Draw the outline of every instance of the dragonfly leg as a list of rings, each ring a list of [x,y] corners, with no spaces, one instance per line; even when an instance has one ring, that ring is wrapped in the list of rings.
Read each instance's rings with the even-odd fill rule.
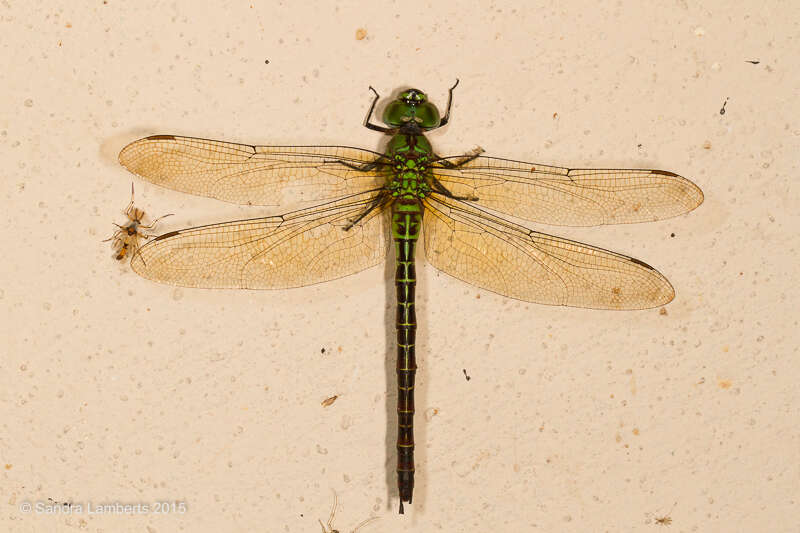
[[[472,161],[478,157],[485,151],[481,146],[476,146],[476,147],[454,161],[452,161],[436,156],[438,158],[436,162],[446,168],[453,169],[460,167]]]
[[[448,103],[444,117],[441,120],[437,128],[440,127],[445,126],[449,121],[450,114],[452,102],[453,93],[454,89],[458,86],[459,82],[457,78],[455,83],[449,90]]]
[[[373,161],[361,164],[355,164],[342,160],[328,160],[324,161],[325,163],[336,162],[354,170],[364,172],[369,171],[374,169],[380,165],[385,164],[381,159],[382,158],[378,158]]]
[[[371,204],[355,219],[349,223],[344,227],[344,231],[348,231],[363,219],[371,212],[378,207],[383,204],[388,197],[388,194],[386,190],[382,190],[373,200]]]
[[[432,189],[436,192],[448,198],[457,200],[466,201],[479,201],[479,198],[476,196],[456,196],[450,191],[433,175],[432,182]]]
[[[395,129],[393,128],[387,128],[379,125],[373,124],[370,122],[372,114],[374,110],[376,104],[380,97],[376,90],[371,86],[368,87],[375,95],[371,103],[368,114],[363,125],[369,129],[377,131],[384,133],[394,133]]]

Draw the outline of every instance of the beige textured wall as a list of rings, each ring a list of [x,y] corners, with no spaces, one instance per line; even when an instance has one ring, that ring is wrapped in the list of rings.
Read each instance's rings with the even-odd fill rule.
[[[335,526],[346,532],[371,514],[382,518],[361,531],[651,531],[668,515],[673,531],[798,531],[800,440],[798,436],[798,211],[800,7],[794,1],[690,2],[456,2],[218,2],[199,10],[199,2],[9,2],[0,4],[0,143],[2,214],[0,405],[0,530],[20,532],[318,531],[337,491],[341,503]],[[451,125],[431,136],[439,153],[456,154],[481,144],[489,155],[572,166],[664,168],[688,177],[705,190],[706,203],[688,216],[651,224],[585,229],[535,227],[635,256],[664,271],[678,292],[665,315],[656,310],[622,313],[547,307],[507,300],[419,266],[417,489],[405,518],[396,514],[394,431],[394,359],[391,269],[377,268],[328,284],[280,292],[182,290],[149,282],[113,262],[106,242],[135,182],[138,204],[153,214],[173,212],[161,230],[270,213],[176,193],[132,177],[115,160],[124,144],[147,134],[169,133],[263,144],[347,144],[376,149],[382,138],[360,126],[374,85],[383,95],[410,84],[429,91],[440,105],[456,77],[460,78]],[[187,512],[89,515],[88,504],[186,502]],[[50,499],[83,505],[83,513],[48,515],[22,509]],[[320,402],[337,393],[340,398],[327,408]]]

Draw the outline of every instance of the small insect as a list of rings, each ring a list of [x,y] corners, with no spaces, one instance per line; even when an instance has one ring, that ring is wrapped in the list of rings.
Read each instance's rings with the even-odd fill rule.
[[[338,395],[334,395],[334,396],[327,398],[321,402],[322,407],[327,407],[331,405],[338,399]]]
[[[322,528],[322,533],[340,533],[338,529],[333,529],[333,522],[338,504],[338,498],[336,493],[334,490],[334,501],[327,524],[327,528],[320,520],[318,520]],[[378,517],[370,517],[357,525],[350,533],[355,533],[364,526],[373,521],[378,519]]]
[[[675,502],[670,510],[666,515],[660,516],[655,516],[655,524],[660,525],[669,526],[672,522],[671,514],[678,502]]]
[[[726,109],[725,108],[728,102],[729,98],[726,98],[721,109],[719,110],[719,114],[722,115],[723,115],[726,113]]]
[[[114,224],[118,229],[110,238],[101,242],[113,241],[112,246],[115,252],[115,259],[121,261],[135,253],[139,246],[139,240],[142,238],[147,239],[152,236],[140,230],[153,230],[158,221],[173,214],[168,214],[161,216],[148,225],[142,223],[145,216],[145,212],[134,205],[134,186],[132,182],[131,189],[131,199],[124,212],[129,222],[123,226]]]

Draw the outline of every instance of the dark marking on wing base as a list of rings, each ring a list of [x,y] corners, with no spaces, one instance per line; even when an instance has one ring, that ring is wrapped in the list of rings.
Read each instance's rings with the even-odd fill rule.
[[[179,231],[174,231],[161,235],[157,236],[153,241],[157,241],[165,239],[179,234],[181,232]]]

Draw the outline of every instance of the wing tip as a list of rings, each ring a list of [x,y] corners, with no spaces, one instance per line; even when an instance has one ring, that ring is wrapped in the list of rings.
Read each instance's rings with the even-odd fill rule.
[[[651,309],[661,307],[668,304],[673,301],[676,295],[674,288],[666,278],[663,278],[664,285],[657,295],[658,297],[648,304],[647,306],[641,309]]]
[[[662,282],[661,290],[658,291],[657,296],[645,309],[651,309],[664,306],[674,300],[676,293],[674,288],[667,278],[663,276],[660,272],[657,271],[660,277]]]
[[[637,305],[633,305],[627,310],[642,310],[660,307],[669,303],[675,298],[676,293],[674,288],[667,278],[656,269],[650,265],[633,257],[629,257],[628,260],[633,263],[652,272],[658,278],[653,280],[654,283],[658,283],[658,288],[652,292],[647,300],[641,302]]]
[[[686,180],[692,185],[695,196],[696,204],[693,209],[701,205],[704,201],[704,194],[701,188],[696,184],[690,180]]]
[[[689,179],[670,171],[660,170],[651,170],[651,174],[660,175],[673,178],[677,178],[677,180],[681,185],[689,201],[685,205],[686,209],[680,213],[682,214],[693,210],[704,202],[704,194],[702,190],[699,186]]]
[[[127,156],[129,151],[134,147],[146,142],[153,141],[172,141],[176,140],[176,136],[172,135],[164,135],[161,134],[157,135],[153,135],[135,140],[123,147],[119,154],[118,159],[119,163],[130,170],[130,164],[131,162]]]

